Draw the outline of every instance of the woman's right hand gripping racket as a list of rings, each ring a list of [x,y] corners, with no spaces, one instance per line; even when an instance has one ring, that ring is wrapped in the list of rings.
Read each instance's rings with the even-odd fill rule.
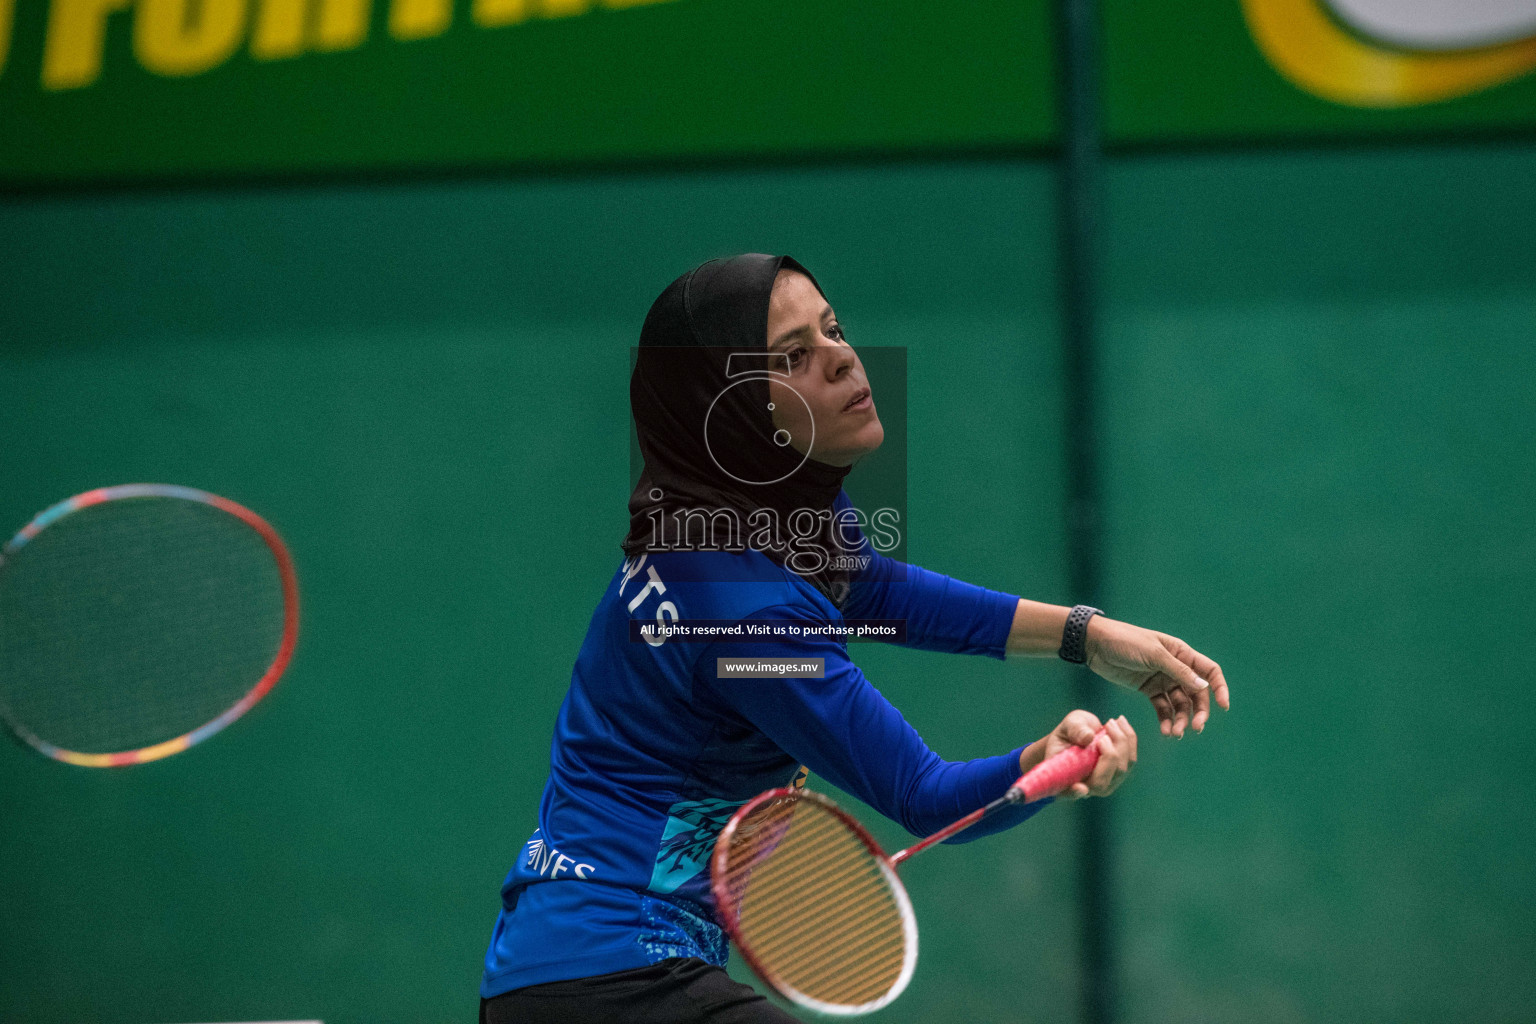
[[[910,847],[888,857],[856,820],[822,795],[793,787],[768,790],[740,807],[718,835],[711,861],[712,889],[722,924],[759,978],[788,1001],[824,1014],[846,1016],[869,1013],[888,1005],[907,987],[917,957],[917,927],[910,901],[895,871],[900,862],[958,833],[1005,806],[1056,795],[1089,778],[1099,759],[1097,735],[1090,745],[1065,749],[1025,773],[1003,796]]]

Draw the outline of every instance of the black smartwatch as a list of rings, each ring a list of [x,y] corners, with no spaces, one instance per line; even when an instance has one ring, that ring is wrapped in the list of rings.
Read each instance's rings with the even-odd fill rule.
[[[1100,609],[1081,604],[1073,607],[1066,620],[1059,656],[1069,662],[1080,664],[1086,663],[1086,635],[1088,622],[1094,614],[1104,614]]]

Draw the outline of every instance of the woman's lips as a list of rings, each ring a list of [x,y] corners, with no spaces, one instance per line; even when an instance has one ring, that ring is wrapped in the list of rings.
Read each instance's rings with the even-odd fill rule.
[[[872,404],[871,399],[871,393],[870,389],[866,387],[859,390],[851,401],[844,407],[843,411],[858,411],[869,408]]]

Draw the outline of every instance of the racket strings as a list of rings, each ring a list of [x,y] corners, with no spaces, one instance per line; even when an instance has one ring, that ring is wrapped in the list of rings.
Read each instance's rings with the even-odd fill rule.
[[[853,883],[874,884],[862,863],[851,858],[823,861],[796,875],[784,873],[762,883],[754,892],[754,904],[770,904],[784,897],[786,888],[794,887],[793,898],[805,904],[813,904],[828,892]],[[785,851],[788,856],[793,851]]]
[[[730,905],[721,909],[734,917],[737,942],[776,983],[823,1003],[848,1007],[866,1005],[890,993],[901,978],[909,957],[915,954],[891,880],[878,857],[838,815],[814,799],[796,796],[767,804],[742,822],[727,849],[723,878]]]
[[[18,727],[52,745],[81,752],[111,752],[141,748],[179,736],[220,716],[250,690],[274,659],[283,637],[283,592],[277,562],[261,536],[230,513],[198,503],[160,497],[107,501],[67,515],[6,556],[0,580],[0,707]]]

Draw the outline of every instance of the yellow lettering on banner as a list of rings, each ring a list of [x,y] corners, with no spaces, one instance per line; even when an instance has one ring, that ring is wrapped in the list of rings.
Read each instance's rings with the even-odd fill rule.
[[[252,31],[250,49],[252,57],[259,60],[273,60],[293,57],[302,54],[306,47],[305,31],[309,0],[258,0],[258,7]]]
[[[0,73],[2,73],[6,64],[8,56],[14,5],[13,0],[0,0]]]
[[[547,18],[555,18],[583,14],[591,8],[591,0],[540,0],[541,13]]]
[[[394,38],[404,40],[427,38],[442,34],[450,25],[452,13],[452,0],[393,0],[389,15],[389,30]]]
[[[493,28],[521,22],[527,18],[529,13],[526,0],[474,0],[472,8],[472,18],[477,25],[484,28]]]
[[[356,48],[366,39],[371,8],[370,0],[321,0],[320,14],[315,30],[315,48],[324,51],[335,51]]]
[[[251,53],[254,59],[271,60],[295,57],[309,50],[334,51],[356,48],[367,38],[370,0],[257,0],[258,4],[251,42]],[[312,13],[317,6],[319,13],[310,29]]]
[[[131,0],[53,0],[50,7],[44,49],[41,83],[45,89],[56,90],[79,88],[92,84],[101,73],[107,18],[112,12],[126,7]]]
[[[241,42],[246,19],[246,0],[137,0],[134,28],[134,50],[141,64],[149,71],[166,76],[189,76],[211,69],[232,55]]]
[[[560,18],[586,13],[594,7],[594,0],[474,0],[472,7],[472,18],[477,25],[484,28],[492,28],[518,23],[536,14],[546,18]],[[624,9],[664,2],[668,0],[602,0],[602,6],[611,9]]]

